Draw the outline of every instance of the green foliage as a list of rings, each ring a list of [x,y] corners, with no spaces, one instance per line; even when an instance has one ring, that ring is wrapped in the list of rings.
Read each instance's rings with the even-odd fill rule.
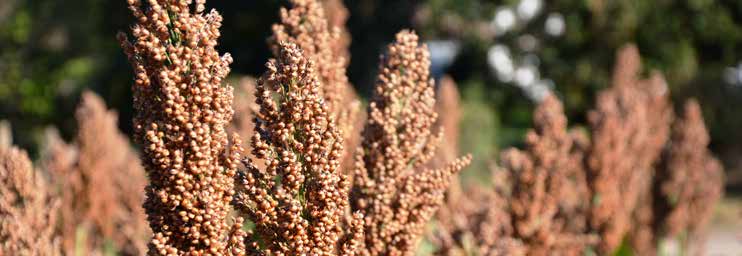
[[[627,239],[624,239],[624,240],[621,244],[616,250],[613,254],[615,256],[633,256],[634,254],[630,245],[630,244]]]
[[[418,247],[418,250],[416,251],[416,255],[420,256],[431,255],[435,252],[436,249],[432,242],[426,239],[422,239]]]

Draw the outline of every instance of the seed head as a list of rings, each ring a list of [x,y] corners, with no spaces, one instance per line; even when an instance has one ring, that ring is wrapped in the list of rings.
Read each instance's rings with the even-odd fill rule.
[[[338,172],[342,148],[342,139],[333,119],[329,118],[328,108],[319,92],[320,82],[317,78],[314,65],[294,43],[282,42],[279,58],[270,60],[266,65],[267,70],[258,82],[255,91],[256,101],[260,109],[256,116],[255,131],[251,142],[254,158],[266,162],[264,167],[258,166],[249,158],[245,158],[246,170],[237,177],[238,190],[234,205],[255,224],[255,228],[245,240],[249,251],[257,255],[353,255],[359,246],[358,215],[349,224],[351,228],[347,234],[343,231],[345,214],[348,209],[347,194],[349,185],[346,178]]]
[[[669,136],[670,122],[672,115],[667,93],[667,86],[662,77],[657,72],[649,80],[640,80],[639,73],[641,66],[638,51],[635,46],[627,46],[618,53],[613,82],[613,86],[599,94],[596,109],[590,112],[588,116],[593,138],[587,162],[589,171],[589,182],[593,196],[590,223],[592,227],[600,233],[601,241],[598,250],[603,253],[609,253],[619,246],[630,226],[632,215],[642,193],[649,193],[653,174],[653,166],[658,158]]]
[[[412,255],[425,226],[439,207],[452,178],[471,161],[469,156],[458,159],[439,169],[424,169],[425,165],[434,154],[441,135],[434,135],[431,131],[437,117],[434,110],[435,100],[432,81],[428,70],[430,63],[427,47],[418,45],[418,36],[411,32],[404,31],[397,34],[396,41],[388,47],[388,53],[381,58],[380,72],[368,110],[369,119],[364,127],[362,143],[357,159],[352,200],[353,209],[361,212],[365,217],[365,249],[362,255]]]
[[[14,147],[0,147],[0,251],[9,255],[62,255],[58,237],[56,236],[54,228],[57,223],[59,202],[51,196],[50,186],[44,179],[42,174],[34,170],[26,152]]]
[[[225,127],[231,120],[233,114],[232,103],[232,87],[222,85],[222,81],[230,71],[229,66],[233,59],[227,54],[220,56],[216,49],[222,18],[216,11],[204,14],[204,0],[193,1],[161,0],[150,0],[145,4],[138,0],[128,0],[129,7],[137,22],[132,28],[133,41],[129,41],[123,33],[118,34],[121,44],[134,69],[135,79],[133,86],[135,115],[134,120],[134,138],[143,148],[143,163],[150,180],[146,190],[147,197],[145,207],[154,236],[149,246],[149,254],[187,254],[191,255],[212,254],[227,254],[233,250],[227,236],[234,227],[227,222],[233,193],[233,181],[240,151],[236,141],[229,143]]]

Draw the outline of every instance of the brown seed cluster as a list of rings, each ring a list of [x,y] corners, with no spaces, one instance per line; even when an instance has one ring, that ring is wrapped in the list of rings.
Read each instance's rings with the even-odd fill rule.
[[[266,63],[267,70],[257,82],[248,78],[241,80],[243,102],[234,102],[232,87],[222,85],[232,60],[228,54],[222,56],[215,50],[222,19],[215,11],[204,15],[205,0],[126,0],[137,22],[131,27],[132,42],[121,32],[118,38],[134,69],[134,136],[144,152],[141,164],[117,126],[117,118],[94,93],[86,92],[76,115],[80,132],[70,146],[51,131],[42,160],[48,173],[36,173],[26,153],[14,147],[7,123],[0,121],[0,255],[102,254],[110,241],[122,255],[127,255],[203,255],[415,255],[426,227],[433,227],[429,239],[436,247],[433,255],[610,255],[625,240],[637,255],[656,255],[659,240],[689,234],[681,245],[691,254],[700,254],[713,209],[723,193],[723,167],[707,148],[710,139],[697,101],[688,101],[680,118],[671,124],[673,115],[664,78],[656,72],[642,79],[638,49],[630,45],[619,52],[612,87],[600,93],[596,108],[588,116],[590,135],[578,129],[569,130],[562,104],[554,95],[547,96],[534,112],[534,128],[526,134],[525,149],[506,149],[493,171],[493,189],[459,188],[456,176],[471,160],[470,156],[458,157],[459,98],[453,79],[444,78],[436,101],[430,71],[430,53],[413,32],[401,31],[381,59],[378,77],[365,122],[355,115],[359,102],[346,77],[349,37],[344,25],[348,13],[341,0],[290,0],[290,7],[281,10],[281,20],[269,41],[275,58]],[[252,157],[244,157],[240,137],[251,137]],[[143,205],[153,234],[147,246]],[[347,160],[354,153],[346,148],[359,148],[354,159]],[[248,217],[250,229],[243,229],[244,217]],[[239,114],[232,124],[233,104]],[[353,181],[342,173],[352,169]],[[352,132],[364,123],[363,134]],[[426,226],[437,212],[437,222]],[[230,140],[226,129],[236,132]]]
[[[446,256],[487,255],[497,256],[526,255],[527,248],[519,239],[515,238],[515,231],[512,224],[512,218],[507,209],[506,189],[508,181],[504,171],[499,170],[494,172],[494,181],[496,189],[491,190],[478,187],[467,189],[464,196],[456,197],[441,208],[438,214],[436,227],[429,239],[437,247],[433,255]]]
[[[511,215],[506,210],[506,194],[503,190],[505,185],[504,172],[497,172],[493,181],[497,188],[493,190],[476,187],[463,189],[459,183],[457,176],[452,177],[451,185],[446,193],[446,201],[437,212],[436,217],[435,228],[428,238],[436,247],[435,255],[447,255],[451,256],[470,255],[525,255],[525,248],[522,242],[514,237]],[[428,163],[429,168],[439,168],[456,159],[458,152],[459,123],[461,114],[459,93],[456,84],[450,76],[445,76],[439,81],[435,108],[439,116],[434,128],[443,133],[442,145],[437,149],[436,154]]]
[[[336,56],[334,50],[339,45],[339,31],[330,29],[330,25],[325,15],[325,11],[321,2],[317,0],[290,0],[290,8],[282,8],[280,12],[281,22],[273,25],[273,36],[269,38],[269,44],[275,57],[280,56],[281,42],[290,42],[295,44],[304,51],[304,55],[316,64],[317,77],[322,85],[319,89],[327,101],[328,108],[332,111],[343,107],[338,105],[342,99],[344,90],[349,86],[347,77],[345,73],[346,63],[344,56]],[[334,115],[335,111],[330,113]]]
[[[664,155],[662,163],[657,175],[659,182],[657,186],[659,211],[658,219],[663,221],[657,223],[659,231],[668,237],[675,237],[684,232],[688,232],[688,241],[683,245],[691,255],[696,255],[703,250],[704,238],[707,226],[713,213],[714,205],[719,201],[723,192],[723,168],[718,160],[712,156],[708,149],[709,137],[705,126],[700,107],[694,99],[685,103],[683,116],[673,124],[670,144]]]
[[[256,115],[259,111],[259,107],[256,102],[255,92],[257,81],[254,77],[247,76],[240,78],[238,86],[235,91],[235,99],[233,103],[235,112],[233,120],[227,129],[231,133],[236,133],[241,140],[251,139],[255,130],[255,124],[254,120]],[[256,159],[251,155],[247,155],[246,157],[250,157],[254,164],[264,169],[264,164],[262,160]],[[244,170],[245,166],[239,164],[238,169]]]
[[[502,165],[511,177],[511,185],[509,201],[509,211],[512,217],[515,236],[527,246],[527,255],[581,255],[587,239],[583,237],[582,230],[570,230],[568,226],[572,216],[567,216],[564,211],[571,213],[579,213],[581,209],[566,199],[573,182],[572,178],[585,178],[571,176],[583,170],[581,166],[582,152],[576,149],[573,140],[567,129],[567,120],[560,101],[552,95],[548,95],[534,113],[534,130],[529,131],[526,136],[526,150],[509,149],[502,154]],[[573,216],[579,218],[580,213]]]
[[[722,194],[722,167],[708,150],[708,137],[698,105],[692,102],[686,105],[684,117],[672,125],[672,137],[670,133],[672,114],[665,80],[657,71],[644,80],[639,77],[639,57],[636,48],[630,46],[620,52],[613,87],[600,94],[597,108],[589,116],[592,140],[583,131],[576,129],[568,131],[561,105],[553,96],[547,97],[534,114],[535,129],[526,135],[526,149],[522,151],[510,149],[502,157],[503,172],[494,172],[498,185],[493,192],[467,191],[466,196],[452,197],[452,203],[439,212],[438,226],[431,239],[438,247],[437,255],[509,255],[525,253],[529,255],[578,255],[595,250],[600,254],[611,254],[625,239],[636,255],[656,255],[659,241],[686,231],[692,237],[682,245],[695,253],[702,249],[705,228],[714,205]],[[503,221],[484,223],[481,216],[494,216]],[[482,238],[497,239],[508,243],[495,244]],[[467,197],[480,198],[471,203]],[[481,233],[485,225],[490,233]],[[485,208],[480,210],[468,204]]]
[[[345,142],[344,148],[355,148],[360,140],[356,130],[359,129],[357,119],[359,118],[360,102],[346,75],[348,61],[347,48],[350,42],[342,40],[341,35],[342,30],[340,24],[342,17],[338,17],[337,8],[344,8],[341,3],[324,3],[333,7],[333,20],[328,20],[322,3],[331,1],[309,0],[290,0],[290,8],[282,8],[280,12],[281,22],[273,25],[273,35],[269,39],[269,44],[276,59],[280,56],[281,42],[290,42],[296,44],[308,59],[315,63],[315,70],[320,84],[319,93],[324,96],[330,118],[335,119],[340,133]],[[348,150],[341,161],[341,168],[345,170],[352,166],[353,154],[352,150]]]
[[[56,189],[55,196],[61,200],[59,233],[62,238],[65,253],[71,255],[84,252],[92,252],[102,249],[107,241],[111,241],[120,254],[129,255],[142,255],[146,250],[146,239],[148,230],[142,205],[146,180],[145,174],[137,155],[130,147],[128,139],[117,130],[117,113],[107,110],[104,101],[92,92],[84,92],[81,104],[77,111],[78,133],[74,145],[65,145],[61,139],[50,139],[48,146],[45,166]],[[78,232],[84,232],[84,239],[76,238]]]
[[[529,131],[526,137],[526,150],[508,149],[501,155],[502,166],[493,169],[495,190],[472,190],[450,200],[454,202],[439,212],[440,229],[435,234],[435,243],[440,246],[437,255],[549,255],[582,255],[587,247],[596,243],[597,238],[588,233],[587,222],[589,204],[585,203],[589,194],[583,161],[585,149],[588,142],[577,131],[567,131],[567,122],[561,103],[555,96],[549,94],[534,112],[534,130]]]
[[[240,138],[244,140],[252,137],[254,130],[254,121],[253,121],[255,114],[258,110],[258,107],[255,102],[255,95],[256,79],[248,76],[249,77],[243,77],[239,79],[239,84],[236,88],[235,93],[235,99],[233,103],[234,113],[234,117],[232,123],[230,124],[229,131],[238,134]]]
[[[448,163],[455,160],[459,154],[459,124],[461,116],[460,97],[456,83],[450,76],[444,76],[438,83],[436,99],[435,110],[439,117],[434,125],[434,131],[443,134],[441,143],[437,149],[435,155],[427,164],[427,168],[443,168]],[[458,175],[454,175],[448,190],[445,196],[446,200],[445,203],[450,206],[462,197],[462,189]],[[454,210],[457,208],[441,207],[439,214],[449,209]]]
[[[320,81],[316,76],[314,63],[306,57],[296,44],[285,42],[280,44],[280,55],[266,64],[267,70],[258,82],[255,92],[256,100],[260,108],[255,119],[255,132],[251,142],[253,156],[265,162],[265,168],[258,167],[249,158],[245,158],[246,171],[241,172],[237,180],[238,190],[235,200],[236,207],[254,223],[255,227],[246,237],[247,255],[353,255],[361,244],[359,226],[360,216],[356,215],[349,224],[349,232],[344,232],[344,217],[348,208],[347,193],[350,184],[339,171],[343,141],[320,93]]]
[[[128,0],[129,8],[137,22],[131,29],[134,40],[130,42],[123,33],[118,34],[121,44],[134,69],[135,77],[133,87],[135,116],[134,120],[135,140],[143,147],[143,163],[150,180],[146,190],[145,207],[154,236],[149,245],[149,255],[170,255],[239,254],[243,249],[226,235],[240,225],[230,225],[227,220],[233,195],[233,179],[239,159],[239,145],[228,148],[228,138],[225,127],[232,119],[232,87],[222,85],[223,80],[230,70],[231,57],[227,54],[220,57],[216,49],[222,18],[216,11],[204,14],[205,0],[151,0],[144,2],[137,0]]]
[[[388,46],[388,53],[381,58],[380,72],[368,110],[368,120],[363,131],[363,139],[357,160],[352,199],[353,210],[359,210],[365,217],[365,246],[362,255],[412,255],[426,224],[437,210],[443,200],[444,194],[453,176],[470,162],[470,157],[464,157],[450,163],[446,167],[437,169],[425,169],[424,166],[433,155],[441,135],[432,135],[432,127],[437,117],[434,111],[435,100],[432,80],[429,75],[429,53],[426,46],[419,46],[417,34],[407,31],[397,33],[396,42]]]
[[[54,229],[58,212],[59,201],[52,197],[49,186],[43,178],[42,174],[35,171],[27,154],[23,151],[14,147],[0,147],[0,254],[9,255],[61,255],[61,248]]]
[[[667,95],[667,87],[660,74],[654,74],[649,80],[640,80],[639,75],[641,66],[638,51],[635,46],[627,46],[619,52],[612,87],[598,95],[597,108],[588,114],[593,138],[587,162],[590,184],[593,196],[590,223],[593,229],[599,232],[601,239],[598,249],[601,253],[609,253],[619,246],[631,224],[632,213],[639,203],[640,195],[650,191],[653,168],[669,136],[669,130],[672,113]]]
[[[333,56],[342,56],[346,62],[346,66],[350,59],[349,47],[352,39],[351,35],[346,27],[346,23],[349,16],[349,12],[342,0],[322,0],[322,2],[331,31],[339,33],[339,37],[333,47]]]
[[[458,150],[459,136],[459,124],[461,117],[460,97],[456,83],[450,76],[445,76],[438,82],[438,86],[436,98],[435,112],[439,115],[434,126],[434,130],[443,134],[441,144],[438,148],[435,157],[430,162],[431,167],[438,168],[445,166],[445,164],[456,159],[459,154]]]
[[[592,198],[588,181],[587,167],[585,165],[585,159],[590,146],[590,141],[586,132],[578,128],[573,128],[568,131],[571,142],[571,148],[568,154],[562,156],[568,159],[562,161],[566,161],[566,168],[563,173],[562,184],[560,188],[559,210],[554,218],[562,224],[562,231],[574,236],[564,240],[571,242],[566,245],[567,252],[582,252],[577,248],[596,245],[598,239],[589,227],[589,220]],[[574,234],[583,234],[578,236]]]
[[[723,168],[718,160],[707,149],[709,138],[698,103],[694,99],[685,103],[683,115],[673,123],[671,136],[657,167],[651,190],[641,196],[637,207],[629,236],[633,252],[639,255],[656,255],[658,245],[664,238],[678,239],[683,251],[691,255],[701,255],[704,248],[706,229],[713,213],[714,205],[719,201],[723,191]]]

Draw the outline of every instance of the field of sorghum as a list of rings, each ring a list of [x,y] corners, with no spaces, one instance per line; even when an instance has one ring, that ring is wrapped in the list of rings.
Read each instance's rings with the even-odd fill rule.
[[[412,30],[400,31],[381,55],[376,82],[365,108],[346,76],[349,39],[344,28],[343,7],[340,1],[293,0],[282,10],[267,41],[272,53],[260,78],[244,78],[234,87],[226,82],[233,57],[217,51],[222,19],[216,10],[205,11],[205,0],[127,0],[135,24],[117,37],[133,69],[134,148],[117,127],[118,118],[95,93],[85,93],[76,113],[78,134],[69,145],[50,128],[40,159],[33,164],[25,152],[11,144],[12,136],[5,132],[0,147],[0,249],[3,255],[382,255],[610,255],[628,250],[636,255],[655,255],[663,239],[679,239],[684,253],[701,254],[713,208],[723,194],[723,167],[707,148],[709,138],[698,103],[690,100],[675,114],[663,74],[655,71],[644,77],[638,48],[628,44],[617,53],[611,86],[597,94],[595,107],[587,113],[588,126],[571,128],[558,95],[547,94],[533,113],[533,128],[525,135],[524,147],[507,149],[492,161],[490,186],[476,186],[459,181],[459,174],[466,171],[473,157],[457,149],[461,111],[456,83],[448,77],[435,81],[431,78],[429,50]]]

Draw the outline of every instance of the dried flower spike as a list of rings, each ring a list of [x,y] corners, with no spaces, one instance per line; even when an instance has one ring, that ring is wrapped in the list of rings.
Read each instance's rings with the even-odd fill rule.
[[[584,174],[583,161],[586,144],[580,136],[567,130],[567,121],[560,101],[554,95],[548,95],[534,113],[534,129],[526,133],[526,150],[508,149],[502,156],[502,166],[493,170],[495,190],[483,192],[476,190],[467,192],[465,196],[451,199],[454,204],[441,212],[441,229],[438,233],[436,242],[443,245],[436,255],[462,255],[457,253],[489,255],[581,255],[586,247],[595,243],[595,237],[586,234],[586,221],[589,209],[587,204],[582,203],[588,196],[587,181]]]
[[[350,58],[349,47],[352,39],[350,34],[346,27],[346,22],[349,16],[349,12],[346,6],[344,5],[343,0],[321,0],[323,5],[330,28],[333,33],[339,33],[339,37],[333,45],[333,52],[334,56],[342,56],[347,64]]]
[[[134,120],[134,138],[143,148],[143,163],[150,180],[146,190],[147,197],[145,207],[154,236],[149,245],[149,255],[173,255],[238,254],[245,251],[241,248],[232,248],[234,239],[226,237],[237,227],[228,223],[227,219],[233,194],[233,179],[239,159],[239,144],[228,150],[228,138],[225,127],[232,119],[232,87],[222,85],[223,80],[230,70],[231,57],[227,54],[220,56],[216,49],[222,17],[215,11],[203,14],[205,0],[150,0],[144,3],[139,0],[128,0],[129,8],[138,22],[132,27],[133,41],[129,42],[123,33],[118,34],[121,44],[134,69],[135,77],[133,86],[135,115]]]
[[[512,186],[510,200],[510,208],[517,237],[521,239],[527,246],[529,255],[546,255],[550,253],[565,254],[570,250],[576,250],[579,255],[579,249],[574,249],[569,247],[584,248],[582,244],[577,244],[579,234],[570,234],[564,230],[564,224],[568,219],[557,219],[563,198],[562,193],[567,180],[567,172],[580,166],[571,166],[570,155],[573,143],[567,131],[567,121],[562,109],[561,103],[552,95],[548,95],[534,113],[534,121],[535,129],[528,132],[526,136],[526,150],[508,149],[502,156],[503,167],[511,174]]]
[[[434,131],[444,134],[443,135],[441,142],[437,149],[434,157],[427,164],[427,168],[443,168],[448,163],[455,160],[459,154],[458,147],[459,143],[458,139],[459,135],[459,124],[461,115],[460,102],[460,97],[456,83],[450,76],[444,76],[438,83],[436,99],[435,110],[439,117],[434,125]],[[457,175],[452,177],[451,184],[445,196],[446,200],[444,204],[448,205],[440,208],[439,213],[445,215],[450,213],[444,213],[448,210],[455,210],[457,201],[463,199],[461,185]]]
[[[233,121],[230,125],[229,130],[231,132],[237,133],[242,140],[245,140],[251,138],[254,131],[254,118],[255,114],[258,110],[258,107],[255,102],[255,95],[256,79],[252,77],[247,76],[239,79],[239,86],[236,87],[234,105],[233,107],[235,112]]]
[[[341,160],[341,166],[344,170],[352,168],[353,153],[352,149],[359,145],[359,134],[355,131],[360,128],[358,124],[360,102],[346,75],[346,69],[348,64],[347,53],[348,41],[342,40],[341,35],[342,30],[335,24],[340,21],[342,13],[336,13],[344,8],[341,4],[318,0],[290,0],[290,8],[282,8],[280,12],[281,22],[273,25],[273,35],[268,40],[274,56],[279,59],[281,47],[280,42],[290,42],[295,44],[303,51],[303,55],[314,63],[316,74],[320,83],[319,92],[326,102],[329,116],[336,121],[339,131],[344,140],[344,147],[349,150],[341,152],[344,156]],[[329,22],[322,1],[334,7],[333,20]]]
[[[685,103],[683,116],[673,124],[672,133],[670,144],[664,155],[663,161],[657,175],[660,182],[657,186],[658,198],[660,209],[658,219],[664,220],[658,224],[659,232],[668,237],[675,237],[684,232],[688,232],[689,238],[683,245],[689,251],[691,255],[695,255],[703,250],[707,226],[713,213],[714,206],[722,196],[723,190],[723,168],[719,160],[715,158],[707,148],[709,141],[709,136],[705,126],[700,106],[694,99]]]
[[[56,195],[61,198],[61,222],[59,226],[65,252],[71,255],[82,252],[95,252],[101,250],[108,241],[112,242],[119,253],[126,255],[143,255],[147,249],[145,240],[148,235],[146,220],[142,206],[146,181],[145,174],[137,155],[130,147],[128,139],[117,130],[117,113],[107,110],[104,101],[92,92],[83,92],[82,101],[77,111],[78,132],[75,145],[66,145],[60,138],[50,140],[45,164],[57,189]],[[76,234],[82,230],[86,233],[84,239],[76,238]]]
[[[59,201],[51,197],[48,185],[41,174],[35,171],[26,153],[16,147],[0,147],[0,254],[13,255],[61,255],[60,244],[54,232],[58,211]]]
[[[526,255],[527,248],[515,235],[511,216],[507,209],[507,195],[496,190],[486,190],[480,187],[474,187],[445,204],[438,213],[436,229],[430,239],[437,248],[433,255],[446,256],[478,255],[509,256]],[[499,179],[506,178],[504,170],[493,170],[494,178]],[[495,186],[502,188],[504,180],[495,180]]]
[[[268,40],[274,56],[279,57],[281,49],[281,42],[290,42],[295,44],[304,51],[304,56],[315,63],[318,79],[321,84],[319,89],[326,100],[331,115],[335,115],[337,110],[344,107],[340,105],[343,95],[343,91],[349,86],[346,74],[346,62],[344,56],[335,56],[333,50],[339,42],[339,32],[331,30],[322,4],[317,0],[290,0],[290,9],[282,8],[280,13],[281,23],[273,25],[273,36]]]
[[[418,37],[412,32],[404,31],[397,34],[395,43],[391,44],[386,55],[381,59],[380,72],[368,110],[368,120],[363,132],[362,146],[357,159],[352,200],[353,210],[359,210],[365,217],[365,249],[362,255],[413,255],[425,225],[431,218],[443,201],[444,193],[447,189],[453,176],[470,162],[470,156],[461,158],[440,169],[425,170],[424,166],[433,155],[441,135],[433,135],[431,131],[437,116],[434,110],[435,101],[432,80],[429,75],[429,53],[426,46],[418,46]]]
[[[657,72],[647,81],[639,80],[639,73],[642,64],[636,46],[627,46],[618,53],[612,87],[599,94],[596,109],[589,113],[589,122],[593,132],[591,146],[587,163],[589,171],[589,182],[593,196],[590,220],[591,227],[601,235],[601,241],[597,249],[602,253],[611,253],[621,243],[631,224],[632,215],[639,202],[641,193],[648,193],[654,165],[669,136],[669,125],[672,115],[667,94],[667,86],[661,76]]]
[[[434,125],[434,130],[443,133],[441,144],[438,148],[435,157],[430,162],[430,167],[435,168],[439,168],[444,167],[446,163],[454,160],[458,157],[459,137],[459,124],[462,112],[460,104],[460,97],[456,82],[449,76],[444,76],[438,83],[438,88],[436,98],[435,110],[439,117]]]
[[[256,85],[256,101],[260,108],[256,116],[255,131],[251,142],[254,158],[265,161],[265,168],[255,165],[249,158],[245,158],[246,171],[241,172],[237,180],[238,190],[235,200],[235,206],[255,224],[255,229],[245,238],[249,255],[353,255],[360,245],[359,225],[360,217],[356,215],[350,224],[351,230],[345,234],[343,219],[348,208],[347,195],[349,184],[339,171],[342,141],[333,119],[329,118],[328,107],[319,93],[320,83],[316,76],[314,63],[306,58],[296,44],[285,42],[280,44],[281,48],[279,58],[268,61],[266,71]]]

